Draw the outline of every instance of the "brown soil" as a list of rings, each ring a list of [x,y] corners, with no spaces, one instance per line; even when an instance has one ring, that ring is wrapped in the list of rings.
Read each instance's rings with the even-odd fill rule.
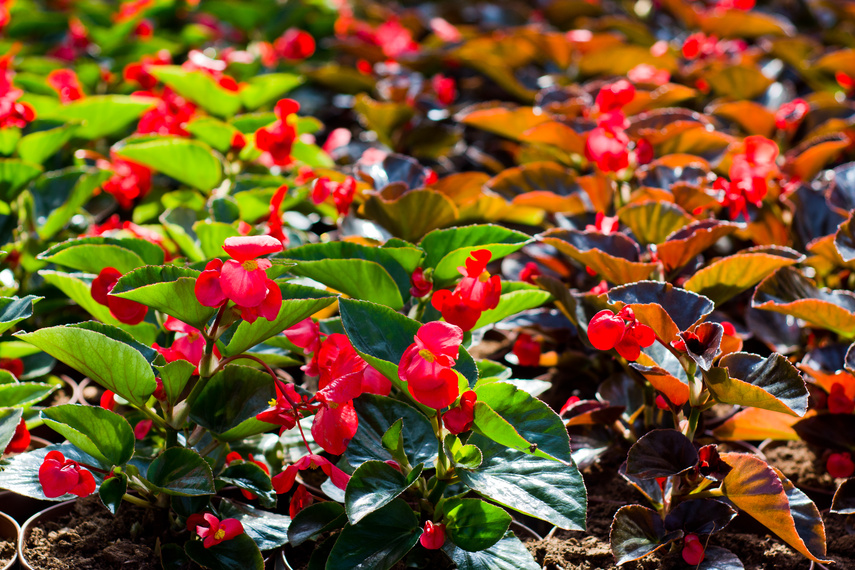
[[[615,512],[624,504],[646,504],[642,495],[629,486],[616,472],[621,460],[614,454],[585,470],[584,475],[589,496],[587,530],[574,532],[559,530],[543,541],[527,540],[526,545],[545,570],[604,570],[617,568],[609,544],[609,531]],[[808,570],[811,562],[791,549],[747,515],[739,515],[726,529],[712,536],[708,545],[726,547],[739,557],[747,570]],[[778,445],[766,451],[767,459],[795,482],[806,481],[819,488],[833,490],[833,482],[825,480],[824,466],[814,452],[800,441]],[[823,513],[826,527],[828,558],[837,562],[831,568],[847,569],[855,567],[855,534],[846,528],[846,517],[830,514],[826,509]],[[692,568],[682,561],[678,547],[671,553],[667,547],[634,563],[625,564],[620,570],[663,570]],[[828,508],[820,503],[819,508]]]
[[[779,469],[795,484],[809,493],[813,490],[832,494],[836,488],[834,480],[827,472],[823,455],[803,441],[789,441],[787,442],[777,442],[770,445],[763,450],[768,462]]]
[[[104,508],[97,496],[77,500],[73,512],[33,529],[26,541],[24,553],[31,565],[42,570],[113,570],[133,568],[137,570],[160,570],[160,561],[154,550],[158,533],[151,530],[168,528],[165,511],[161,513],[123,503],[115,517]]]
[[[16,545],[14,542],[6,540],[0,540],[0,565],[5,565],[15,557],[16,551]]]

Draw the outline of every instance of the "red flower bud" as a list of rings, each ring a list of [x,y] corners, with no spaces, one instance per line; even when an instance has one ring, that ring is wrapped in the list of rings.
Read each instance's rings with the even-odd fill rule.
[[[116,404],[115,399],[115,394],[109,390],[105,390],[101,396],[100,401],[100,405],[101,407],[114,412]]]
[[[47,453],[39,470],[39,481],[42,486],[45,496],[49,498],[56,498],[68,493],[83,497],[88,496],[96,490],[96,484],[94,478],[88,470],[81,468],[77,462],[65,458],[61,452],[55,450]]]
[[[826,467],[829,474],[835,478],[847,478],[851,476],[855,473],[855,464],[852,459],[850,453],[846,452],[842,452],[840,453],[832,453],[827,460]]]
[[[18,424],[11,440],[4,450],[3,454],[16,453],[22,453],[27,449],[31,441],[31,437],[26,425],[24,418],[22,417]]]
[[[474,406],[477,399],[475,392],[470,390],[466,392],[461,396],[459,405],[451,409],[442,416],[443,423],[449,432],[456,435],[471,429],[474,418]]]
[[[155,378],[156,382],[156,387],[152,395],[159,401],[164,401],[168,398],[164,388],[163,382],[160,377]]]
[[[519,365],[532,367],[540,365],[541,345],[540,341],[525,333],[521,333],[517,339],[513,346],[512,351],[519,361]]]
[[[699,565],[704,559],[704,548],[696,534],[690,534],[685,535],[684,542],[684,546],[682,552],[682,556],[685,562],[690,565],[695,566]]]
[[[828,411],[833,414],[851,414],[855,409],[855,401],[846,395],[844,386],[840,383],[836,382],[832,385],[827,401]]]
[[[445,526],[442,524],[436,524],[430,521],[427,521],[424,527],[424,531],[420,538],[420,543],[425,549],[436,550],[441,549],[445,542]]]

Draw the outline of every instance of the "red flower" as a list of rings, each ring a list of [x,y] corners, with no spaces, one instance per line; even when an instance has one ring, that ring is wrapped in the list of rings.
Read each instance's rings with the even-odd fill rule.
[[[444,19],[439,17],[435,17],[430,20],[429,25],[433,33],[441,40],[448,43],[455,43],[461,41],[462,35],[458,29],[455,26]]]
[[[271,321],[277,317],[282,303],[281,291],[274,281],[267,277],[266,270],[273,265],[268,259],[255,259],[260,256],[282,251],[282,243],[271,236],[238,236],[225,239],[223,249],[233,258],[224,262],[216,258],[207,264],[205,270],[197,279],[195,286],[195,294],[200,303],[209,307],[220,307],[229,299],[239,307],[242,318],[253,323],[259,315]]]
[[[324,403],[335,403],[340,404],[349,402],[364,392],[363,380],[366,370],[371,367],[358,355],[345,334],[335,333],[330,335],[322,344],[318,352],[319,388],[316,399]],[[383,388],[384,395],[388,395],[391,389],[391,383],[387,380],[388,386]]]
[[[441,74],[435,74],[431,80],[431,87],[436,95],[437,101],[443,106],[447,106],[453,103],[457,96],[456,82],[453,78],[445,76]]]
[[[596,127],[589,132],[586,138],[585,155],[588,160],[594,162],[599,170],[606,172],[616,172],[629,166],[629,137],[622,131],[612,131],[602,127]]]
[[[333,200],[339,215],[343,216],[347,215],[354,198],[356,189],[356,180],[351,176],[349,176],[341,183],[334,185],[332,190]]]
[[[100,406],[111,411],[115,410],[116,403],[115,398],[115,393],[109,390],[105,390],[101,396],[100,401]]]
[[[685,536],[684,541],[684,545],[682,551],[682,557],[686,563],[692,566],[698,566],[704,559],[704,548],[696,534],[690,533]]]
[[[230,465],[235,462],[244,462],[243,457],[237,452],[230,452],[226,457],[226,464]],[[262,469],[268,476],[270,473],[269,469],[265,463],[254,459],[253,454],[249,454],[247,461],[256,465]],[[249,500],[253,500],[257,498],[255,494],[243,489],[241,491],[244,497]]]
[[[280,241],[283,247],[286,248],[290,240],[283,230],[283,222],[279,210],[283,201],[287,194],[288,190],[288,186],[284,184],[277,189],[271,200],[268,212],[267,234]]]
[[[75,72],[69,69],[55,69],[48,74],[46,80],[49,86],[58,92],[60,100],[64,105],[84,97],[81,85]]]
[[[531,284],[535,284],[535,278],[540,276],[542,274],[537,263],[533,262],[527,262],[521,271],[519,276],[520,280]]]
[[[137,128],[138,134],[150,134],[189,136],[186,126],[196,112],[196,106],[173,91],[169,88],[165,88],[154,107],[143,114],[140,119]],[[145,96],[156,97],[152,93],[143,92],[134,94]]]
[[[853,463],[850,453],[846,452],[840,453],[832,453],[828,458],[826,466],[828,473],[835,478],[847,478],[851,476],[855,473],[855,463]]]
[[[273,488],[277,494],[282,494],[291,490],[295,481],[298,472],[308,469],[314,469],[319,468],[331,479],[332,483],[340,489],[345,490],[350,477],[324,457],[317,455],[311,454],[303,457],[272,478]]]
[[[316,44],[312,35],[302,30],[295,28],[288,28],[283,35],[274,42],[274,47],[276,54],[285,59],[290,60],[302,60],[308,58],[315,52]]]
[[[619,111],[633,99],[635,95],[635,87],[628,80],[622,79],[610,84],[606,85],[600,89],[595,101],[600,113],[608,113],[614,111]]]
[[[235,152],[241,151],[246,145],[246,139],[243,133],[236,131],[233,135],[230,145],[230,149]]]
[[[154,56],[144,55],[139,62],[135,62],[127,65],[123,71],[123,76],[126,81],[132,81],[138,83],[144,90],[151,90],[157,85],[158,81],[151,72],[152,67],[163,65],[167,65],[171,63],[171,54],[167,49],[161,49]]]
[[[499,275],[491,276],[486,267],[493,254],[488,250],[477,250],[472,252],[465,262],[465,266],[456,268],[464,277],[454,290],[460,293],[472,307],[484,311],[496,308],[499,302],[501,291],[501,284]]]
[[[381,47],[385,56],[391,59],[397,59],[401,56],[417,52],[419,48],[418,44],[412,39],[412,34],[408,29],[401,25],[397,17],[393,16],[376,29],[373,36],[373,43]]]
[[[112,316],[124,324],[133,325],[139,324],[144,320],[148,310],[147,306],[133,301],[109,295],[116,283],[123,274],[113,267],[108,267],[101,270],[98,276],[91,283],[91,294],[94,300],[100,304],[108,307]]]
[[[769,179],[777,170],[775,161],[779,153],[778,145],[774,142],[761,136],[754,135],[744,138],[744,151],[734,155],[729,169],[730,183],[720,178],[715,181],[714,188],[724,191],[724,197],[720,199],[721,203],[729,207],[732,220],[742,211],[748,217],[746,202],[751,203],[759,207],[766,195],[768,190],[767,184]]]
[[[102,190],[112,195],[123,209],[130,209],[135,199],[143,197],[150,191],[152,171],[146,166],[121,158],[113,156],[112,161],[102,160],[97,161],[97,165],[104,170],[112,170],[114,174],[102,186]]]
[[[0,358],[0,369],[5,370],[9,372],[18,378],[23,374],[24,370],[24,365],[22,360],[17,358]]]
[[[599,211],[596,214],[595,223],[594,225],[588,224],[585,229],[587,231],[597,231],[605,235],[610,235],[617,232],[619,228],[619,220],[618,216],[610,217]]]
[[[414,297],[420,298],[429,294],[433,287],[433,283],[425,277],[424,269],[418,266],[414,271],[411,277],[411,285],[410,294]]]
[[[648,85],[660,86],[669,82],[670,78],[670,71],[663,69],[659,69],[652,65],[643,63],[637,65],[627,73],[627,77],[634,83]]]
[[[293,495],[289,505],[289,516],[293,519],[300,512],[314,502],[314,498],[303,485],[299,485]]]
[[[15,453],[22,453],[27,449],[31,441],[31,435],[27,428],[24,418],[22,417],[17,425],[11,441],[7,445],[3,452],[4,454]]]
[[[617,315],[606,309],[597,313],[591,320],[588,326],[588,338],[592,345],[599,350],[609,350],[613,348],[623,357],[634,362],[639,357],[641,348],[651,346],[656,339],[654,331],[648,326],[641,323],[636,319],[632,310],[628,307],[624,307]]]
[[[61,452],[54,450],[47,453],[39,470],[39,481],[42,486],[45,496],[49,498],[56,498],[68,493],[83,497],[92,494],[96,488],[96,483],[92,474],[88,470],[81,468],[77,462],[65,458]]]
[[[297,136],[296,128],[288,122],[288,118],[299,110],[299,103],[291,99],[282,99],[276,104],[275,111],[277,119],[272,125],[258,129],[256,133],[256,145],[259,150],[263,151],[262,162],[269,165],[287,166],[292,163],[291,151]]]
[[[188,518],[188,526],[195,526],[193,530],[199,537],[204,539],[203,544],[206,549],[225,541],[230,540],[244,533],[243,526],[239,520],[232,518],[220,520],[214,515],[210,513],[205,513],[202,517],[201,521],[194,515]]]
[[[574,395],[574,396],[569,397],[565,404],[560,408],[559,415],[563,416],[565,412],[571,408],[576,404],[581,401],[579,397]]]
[[[846,395],[844,386],[840,383],[836,382],[832,385],[827,401],[828,409],[831,414],[851,414],[855,409],[855,401]]]
[[[457,375],[452,368],[456,360],[463,337],[461,328],[452,324],[440,322],[430,322],[421,326],[414,338],[415,342],[405,350],[399,365],[399,378],[407,383],[410,392],[414,399],[429,407],[437,409],[445,408],[457,399],[459,392]]]
[[[349,144],[352,138],[352,134],[350,130],[346,128],[340,127],[331,131],[323,145],[322,148],[328,154],[337,149],[345,146]],[[307,168],[311,171],[310,167],[302,167],[300,169]]]
[[[657,394],[654,402],[657,408],[662,410],[667,411],[671,409],[670,405],[666,399],[662,394]]]
[[[35,111],[29,104],[15,102],[24,93],[19,89],[14,88],[12,82],[12,73],[6,70],[7,61],[0,61],[0,128],[13,127],[22,128],[35,119]]]
[[[477,398],[475,391],[468,390],[461,395],[459,405],[451,409],[442,415],[442,419],[443,423],[450,433],[457,435],[470,429],[474,421],[474,408]]]
[[[205,341],[202,336],[201,331],[169,315],[164,324],[164,328],[177,333],[171,347],[167,348],[159,347],[156,343],[152,346],[165,357],[167,362],[172,362],[178,360],[185,360],[193,364],[198,367],[204,353]]]
[[[163,381],[160,377],[155,377],[156,386],[154,391],[152,394],[155,398],[157,400],[162,402],[167,400],[167,394],[164,386]]]
[[[342,404],[330,403],[323,403],[314,418],[311,430],[312,435],[318,445],[330,454],[339,455],[344,453],[350,441],[355,435],[358,428],[358,417],[351,401]]]
[[[291,402],[294,402],[298,407],[307,405],[308,399],[299,395],[292,384],[285,384],[286,395],[282,394],[279,384],[277,382],[277,398],[268,402],[270,407],[256,415],[257,420],[273,424],[283,426],[283,431],[295,427],[297,419],[297,411],[292,407]]]
[[[424,531],[419,540],[420,543],[424,548],[432,550],[438,550],[444,545],[446,536],[445,528],[444,524],[436,524],[431,521],[427,521],[424,527]]]
[[[140,421],[135,425],[134,430],[134,435],[137,440],[143,440],[148,434],[152,427],[153,423],[152,419],[145,419]]]
[[[809,105],[804,99],[798,98],[789,102],[782,104],[776,112],[775,117],[776,127],[780,130],[790,129],[794,130],[799,125],[801,121],[810,109]]]
[[[525,333],[521,333],[514,344],[512,350],[513,354],[517,357],[520,366],[539,366],[541,353],[541,345],[540,341],[535,339],[530,335]]]
[[[453,292],[444,289],[435,291],[431,299],[432,306],[438,310],[447,322],[457,326],[466,331],[471,330],[476,324],[481,315],[481,310],[471,306],[465,298],[457,291]]]

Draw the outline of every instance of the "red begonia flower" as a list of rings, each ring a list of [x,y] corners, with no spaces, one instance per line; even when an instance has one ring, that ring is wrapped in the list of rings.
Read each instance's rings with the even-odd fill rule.
[[[319,351],[321,341],[320,334],[320,329],[318,324],[309,317],[286,329],[283,333],[290,342],[303,349],[306,354]]]
[[[65,458],[61,452],[54,450],[47,453],[39,470],[39,481],[46,497],[55,498],[70,493],[82,497],[88,496],[96,490],[96,483],[92,474],[88,470],[81,468],[77,462]]]
[[[692,566],[698,566],[704,559],[704,548],[696,534],[690,533],[685,536],[684,541],[684,545],[682,551],[682,559],[688,564]]]
[[[429,25],[433,33],[441,40],[448,43],[455,43],[461,41],[462,35],[459,30],[455,26],[444,19],[439,17],[435,17],[430,20]]]
[[[305,403],[307,399],[299,395],[292,384],[285,384],[285,396],[280,391],[279,385],[277,383],[277,391],[278,395],[276,399],[269,402],[270,407],[256,415],[257,420],[273,424],[283,426],[283,431],[295,427],[297,419],[296,412],[290,403],[293,402],[299,406],[301,403]]]
[[[477,398],[475,391],[468,390],[461,395],[459,405],[451,409],[441,416],[443,423],[450,433],[457,435],[470,429],[474,421],[474,408]]]
[[[363,370],[362,377],[362,392],[384,396],[388,396],[391,391],[392,386],[391,381],[370,365]]]
[[[588,338],[592,345],[599,350],[609,350],[613,348],[623,357],[633,362],[640,356],[640,348],[651,346],[656,339],[654,331],[648,326],[638,322],[630,308],[626,307],[616,315],[607,309],[599,312],[592,318],[588,326]]]
[[[293,495],[289,505],[289,516],[293,519],[299,512],[314,503],[314,497],[310,494],[305,486],[299,485]]]
[[[432,550],[438,550],[444,545],[446,536],[445,528],[445,524],[436,524],[431,521],[427,521],[424,526],[424,530],[419,540],[420,543],[424,548]]]
[[[22,360],[18,358],[0,358],[0,369],[5,370],[13,374],[16,378],[20,378],[24,371],[24,365]]]
[[[847,478],[851,476],[855,473],[855,463],[852,459],[850,453],[846,452],[840,453],[832,453],[827,460],[826,467],[829,474],[835,478]]]
[[[162,402],[167,400],[167,394],[164,386],[163,381],[160,377],[155,377],[156,385],[154,392],[152,394],[155,398],[157,400]]]
[[[60,100],[64,105],[84,97],[83,91],[77,75],[73,70],[67,69],[54,69],[47,76],[46,81],[50,87],[54,89],[59,95]]]
[[[328,336],[321,345],[318,353],[319,383],[319,389],[316,398],[325,403],[331,402],[340,404],[348,402],[359,396],[362,392],[362,374],[367,364],[356,352],[345,334],[335,333]]]
[[[670,405],[665,397],[661,394],[657,394],[654,402],[657,408],[664,411],[667,411],[671,409]]]
[[[101,396],[100,401],[100,406],[111,411],[115,410],[116,403],[115,398],[115,393],[109,390],[105,390]]]
[[[441,74],[435,74],[431,80],[431,87],[436,95],[437,101],[443,106],[448,106],[453,103],[457,96],[456,82],[453,78],[445,76]]]
[[[810,109],[809,104],[803,99],[797,98],[780,106],[775,115],[776,127],[780,130],[795,129]]]
[[[605,113],[621,109],[630,102],[631,102],[635,95],[635,87],[628,80],[622,79],[610,84],[606,85],[600,89],[596,98],[595,102],[600,112]]]
[[[335,184],[332,189],[332,197],[338,213],[342,216],[346,216],[354,199],[356,190],[356,181],[352,176],[348,176],[342,183]]]
[[[464,276],[455,289],[468,303],[472,307],[481,311],[494,309],[498,304],[501,293],[501,284],[499,275],[491,276],[486,267],[493,254],[488,250],[476,250],[466,259],[464,267],[458,267],[458,271]]]
[[[476,324],[482,313],[480,309],[472,307],[464,297],[460,293],[442,289],[434,292],[431,301],[432,306],[439,311],[447,322],[457,326],[466,331],[471,330]]]
[[[135,199],[143,197],[150,191],[151,187],[152,170],[146,166],[114,156],[110,161],[98,161],[98,166],[107,170],[112,170],[114,174],[101,186],[102,190],[112,195],[122,209],[130,209]]]
[[[568,399],[561,408],[559,412],[559,415],[563,416],[564,413],[576,404],[582,400],[577,396],[572,396],[568,398]]]
[[[330,403],[324,403],[315,415],[311,430],[313,436],[317,444],[327,452],[334,455],[340,455],[344,453],[350,441],[355,435],[358,428],[358,417],[351,401],[342,404]]]
[[[352,134],[350,130],[346,128],[340,127],[332,130],[321,148],[328,154],[337,149],[348,145],[352,139]]]
[[[230,540],[244,533],[243,526],[239,520],[232,518],[221,520],[211,513],[205,513],[203,516],[204,522],[196,525],[195,532],[199,537],[204,539],[203,545],[206,549],[225,541]],[[194,522],[198,520],[194,518]]]
[[[239,131],[235,131],[232,137],[230,144],[230,149],[235,152],[238,152],[244,148],[245,148],[247,142],[244,134]]]
[[[429,294],[433,287],[433,283],[425,277],[423,268],[419,267],[414,270],[414,271],[411,277],[411,285],[410,294],[414,297],[420,298]]]
[[[165,360],[169,363],[178,360],[185,360],[193,364],[198,367],[204,353],[205,341],[199,330],[169,315],[164,324],[164,328],[177,333],[175,339],[169,348],[164,348],[159,346],[155,343],[153,347],[164,356]]]
[[[410,393],[418,402],[435,409],[445,408],[455,401],[459,394],[457,374],[451,368],[456,360],[464,333],[461,328],[449,323],[431,322],[422,325],[414,338],[415,342],[404,351],[399,367],[399,378],[407,383]]]
[[[601,127],[596,127],[589,132],[586,138],[585,155],[588,160],[596,164],[597,168],[604,172],[616,172],[629,166],[629,153],[628,149],[629,139],[627,135],[621,131],[611,131]]]
[[[15,453],[22,453],[27,449],[31,441],[31,435],[27,428],[25,419],[22,417],[17,426],[12,438],[3,452],[4,454]]]
[[[294,484],[297,473],[304,470],[320,468],[330,479],[333,484],[341,490],[345,490],[350,477],[324,457],[314,454],[310,454],[303,457],[272,478],[274,490],[278,494],[282,494],[290,491]]]
[[[145,419],[140,421],[135,425],[134,430],[134,435],[137,440],[143,440],[148,434],[151,429],[153,424],[153,420],[149,419]]]
[[[262,162],[270,165],[287,166],[292,163],[291,151],[297,136],[296,128],[288,122],[288,118],[299,110],[299,103],[290,99],[281,99],[275,106],[276,121],[271,126],[259,128],[256,132],[256,146],[263,151]]]
[[[531,284],[535,284],[535,278],[541,276],[542,272],[536,262],[527,262],[521,271],[519,276],[520,280]]]
[[[610,235],[617,232],[619,228],[619,216],[605,216],[604,212],[598,211],[595,218],[595,224],[587,224],[585,230],[588,231],[597,231],[605,235]]]
[[[126,81],[132,81],[138,83],[144,90],[151,90],[157,85],[158,81],[151,72],[152,68],[159,65],[167,65],[171,63],[171,55],[168,50],[163,49],[152,55],[144,55],[139,62],[135,62],[127,65],[123,71],[123,76]]]
[[[844,386],[841,383],[835,382],[832,386],[827,399],[827,404],[829,412],[833,414],[851,414],[855,409],[855,401],[846,395]]]
[[[625,327],[624,321],[610,310],[604,309],[596,314],[589,323],[587,333],[588,338],[592,345],[599,350],[610,350],[616,346],[623,336]]]
[[[294,61],[309,58],[315,51],[316,43],[312,35],[305,31],[295,28],[290,28],[274,42],[274,47],[276,54],[285,59]]]
[[[105,267],[92,282],[90,290],[94,300],[99,303],[108,307],[112,316],[123,323],[131,325],[138,324],[144,320],[149,307],[136,302],[109,295],[116,283],[123,274],[113,267]]]
[[[530,335],[525,333],[521,333],[514,344],[512,350],[513,354],[517,357],[520,366],[539,366],[541,353],[541,343]]]
[[[165,88],[162,93],[158,96],[148,92],[136,93],[139,95],[158,98],[156,105],[141,115],[137,128],[137,134],[151,134],[189,136],[186,127],[196,112],[196,106],[173,91],[169,88]]]

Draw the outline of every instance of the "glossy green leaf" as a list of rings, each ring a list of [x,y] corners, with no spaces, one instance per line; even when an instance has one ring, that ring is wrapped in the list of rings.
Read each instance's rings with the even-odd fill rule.
[[[610,532],[611,549],[618,565],[639,559],[678,539],[683,535],[681,531],[667,531],[660,516],[651,509],[638,505],[622,506],[615,515]]]
[[[422,464],[417,465],[406,477],[397,469],[383,461],[373,460],[362,463],[352,474],[345,492],[345,506],[350,524],[354,525],[372,513],[382,508],[394,500],[415,482],[422,473]]]
[[[415,109],[403,102],[393,101],[378,101],[373,99],[365,93],[359,93],[354,100],[354,109],[359,115],[367,128],[375,132],[382,143],[393,147],[392,140],[396,130],[412,118]]]
[[[502,290],[497,307],[483,312],[473,328],[477,329],[498,322],[527,310],[539,307],[553,299],[552,295],[548,292],[536,287],[521,283],[502,281]]]
[[[251,367],[231,364],[224,368],[210,379],[191,405],[190,418],[216,435],[225,433],[268,408],[268,402],[276,397],[273,381],[266,372]]]
[[[25,136],[18,141],[17,150],[18,154],[24,161],[36,164],[42,164],[57,152],[70,140],[77,130],[78,126],[73,124],[70,124],[50,129],[34,132]]]
[[[512,520],[511,515],[501,508],[479,499],[472,499],[450,498],[443,503],[444,519],[448,535],[453,543],[464,550],[476,552],[488,549],[498,542],[505,534]]]
[[[236,228],[230,224],[206,220],[195,223],[193,228],[198,237],[204,256],[208,258],[221,257],[224,253],[223,246],[226,239],[230,237],[235,237],[240,235]]]
[[[187,360],[180,359],[155,368],[158,368],[158,375],[162,380],[168,403],[173,405],[180,401],[180,397],[192,376],[196,367]]]
[[[436,458],[438,450],[436,438],[426,416],[410,405],[395,399],[371,394],[364,394],[353,402],[359,421],[357,432],[349,444],[344,456],[351,465],[357,466],[367,461],[376,460],[383,461],[395,459],[382,442],[383,436],[397,420],[403,420],[401,431],[404,442],[404,448],[410,465],[432,465]]]
[[[457,267],[464,266],[466,260],[473,251],[485,249],[492,253],[491,261],[495,261],[518,250],[531,241],[531,237],[523,233],[492,224],[485,224],[459,227],[432,231],[422,239],[419,245],[427,254],[423,266],[435,268],[433,278],[437,287],[442,287],[461,278]]]
[[[505,447],[475,433],[466,443],[475,445],[482,450],[484,458],[482,465],[476,470],[457,469],[457,473],[465,485],[482,495],[502,505],[546,521],[566,530],[581,530],[585,528],[587,498],[583,479],[573,463],[568,464],[525,454]]]
[[[23,410],[4,407],[0,409],[0,445],[5,450],[15,434],[18,425],[23,414]]]
[[[270,508],[275,507],[277,500],[277,496],[273,488],[270,476],[256,464],[249,462],[231,464],[219,475],[218,480],[226,484],[234,485],[240,489],[245,490],[256,496],[262,506]]]
[[[95,191],[99,187],[110,178],[111,172],[94,169],[72,169],[44,175],[32,186],[31,190],[36,206],[36,214],[39,218],[40,224],[37,230],[38,236],[42,239],[51,238],[69,222],[89,200]],[[60,182],[55,185],[54,181]]]
[[[115,151],[117,155],[142,164],[171,177],[187,185],[203,191],[208,191],[216,187],[222,179],[222,164],[205,143],[180,137],[169,137],[163,136],[133,144],[129,144]]]
[[[646,202],[629,204],[618,210],[617,214],[621,222],[630,228],[636,238],[642,245],[663,243],[669,235],[684,227],[693,220],[682,208],[669,202],[657,201],[648,201]]]
[[[385,198],[382,194],[369,196],[363,206],[366,217],[377,222],[396,237],[414,243],[433,230],[450,225],[458,218],[458,209],[450,198],[439,192],[428,189],[416,189],[407,191],[399,197]]]
[[[228,330],[220,339],[220,349],[222,354],[227,357],[239,354],[258,344],[263,342],[333,303],[337,299],[323,291],[314,288],[282,282],[277,282],[283,297],[283,302],[277,318],[272,322],[260,316],[254,323],[242,321],[235,327]]]
[[[0,199],[7,202],[13,201],[27,184],[41,174],[43,170],[40,165],[22,161],[17,159],[0,159]]]
[[[32,316],[33,312],[33,304],[44,298],[32,295],[28,295],[22,298],[16,297],[0,297],[0,333],[7,331],[19,322]]]
[[[248,570],[264,570],[264,560],[259,548],[249,535],[245,533],[205,549],[202,540],[191,539],[185,543],[185,552],[190,559],[202,566],[211,570],[233,570],[237,568]]]
[[[174,65],[154,66],[151,73],[161,81],[180,95],[193,102],[212,114],[222,117],[231,117],[240,109],[241,101],[238,93],[226,89],[220,86],[212,75],[201,70],[186,70]]]
[[[25,407],[39,402],[55,391],[57,386],[45,383],[29,382],[10,382],[0,386],[0,407],[14,408],[15,407]]]
[[[790,546],[811,560],[821,563],[826,563],[825,534],[821,516],[815,506],[802,494],[793,493],[794,488],[789,481],[780,479],[773,468],[761,459],[752,455],[736,453],[722,453],[721,457],[732,469],[725,478],[721,488],[725,497],[741,510],[747,513],[774,533]]]
[[[256,543],[261,550],[270,550],[280,547],[288,542],[288,531],[291,521],[290,517],[274,513],[239,502],[223,499],[220,504],[219,510],[222,517],[227,518],[236,518],[241,522],[247,535]]]
[[[99,497],[102,503],[111,514],[115,515],[123,501],[123,498],[127,491],[127,475],[120,473],[105,480],[101,485],[99,489]]]
[[[210,117],[202,117],[191,121],[186,125],[186,130],[195,137],[199,139],[218,151],[224,153],[228,152],[231,148],[233,138],[239,131],[233,126],[229,124]]]
[[[343,506],[334,502],[323,502],[313,504],[300,511],[292,520],[287,532],[288,542],[293,546],[298,546],[308,540],[316,540],[322,534],[331,530],[343,527],[348,520]]]
[[[133,455],[135,439],[133,429],[125,418],[109,410],[96,406],[90,406],[67,404],[68,405],[52,406],[41,411],[41,417],[47,425],[60,434],[79,449],[107,464],[121,466],[128,462]]]
[[[303,83],[303,78],[299,75],[287,73],[272,73],[254,76],[240,91],[240,98],[245,108],[249,110],[255,110],[267,104],[272,103]]]
[[[105,470],[110,469],[110,465],[100,464],[98,460],[84,453],[69,443],[58,445],[51,445],[16,455],[8,459],[3,469],[0,473],[0,488],[12,491],[20,495],[40,500],[61,501],[76,499],[75,495],[67,494],[54,498],[45,497],[38,475],[39,469],[48,453],[55,450],[60,451],[66,459],[70,459],[81,463],[98,467]],[[103,475],[97,471],[91,471],[97,486],[103,481]]]
[[[90,330],[79,325],[45,327],[34,332],[15,335],[34,345],[137,406],[143,406],[156,387],[155,378],[150,364],[139,350],[119,339],[128,334],[108,325],[101,325],[103,331],[113,331],[110,335],[94,330]]]
[[[569,438],[565,427],[559,416],[546,404],[511,384],[500,382],[479,386],[476,391],[478,397],[475,408],[475,428],[483,435],[513,449],[548,459],[554,459],[568,463],[572,463]]]
[[[84,98],[56,108],[46,115],[40,116],[40,118],[61,120],[69,122],[81,122],[74,133],[75,137],[91,140],[122,132],[140,117],[144,111],[153,106],[157,100],[152,98],[120,95],[95,95]]]
[[[179,447],[172,447],[165,450],[151,462],[146,473],[147,480],[170,495],[190,496],[209,495],[215,493],[213,475],[210,466],[197,452],[191,449]]]
[[[442,549],[452,560],[459,570],[540,570],[541,566],[537,563],[521,541],[511,532],[507,532],[503,538],[487,549],[475,552],[470,552],[456,546],[453,542],[448,540]]]
[[[18,143],[21,138],[21,129],[16,127],[5,127],[0,130],[0,155],[8,156],[14,152]],[[27,161],[39,163],[41,161],[33,161],[32,158],[25,158],[22,154],[22,158]]]
[[[704,379],[707,387],[718,402],[757,408],[784,413],[795,416],[803,416],[807,410],[809,395],[804,381],[796,368],[781,354],[775,353],[767,357],[741,352],[725,355],[719,362],[719,366],[704,372]]]
[[[720,305],[738,294],[752,287],[781,267],[791,266],[804,260],[803,255],[789,248],[772,246],[762,246],[743,250],[733,255],[716,260],[702,268],[689,278],[682,286],[686,289],[704,295]]]
[[[97,274],[106,267],[113,267],[124,274],[140,266],[162,264],[164,260],[163,249],[143,239],[132,238],[87,237],[68,240],[55,245],[40,254],[37,258],[87,273]]]
[[[641,479],[649,479],[676,475],[694,467],[698,461],[698,454],[693,444],[687,437],[677,430],[671,429],[658,429],[648,432],[631,447],[627,456],[626,471],[627,475]]]
[[[402,500],[396,499],[383,508],[368,515],[355,525],[347,525],[342,531],[331,552],[326,566],[327,570],[348,570],[359,566],[379,570],[388,570],[415,545],[422,533],[418,519],[410,506]]]

